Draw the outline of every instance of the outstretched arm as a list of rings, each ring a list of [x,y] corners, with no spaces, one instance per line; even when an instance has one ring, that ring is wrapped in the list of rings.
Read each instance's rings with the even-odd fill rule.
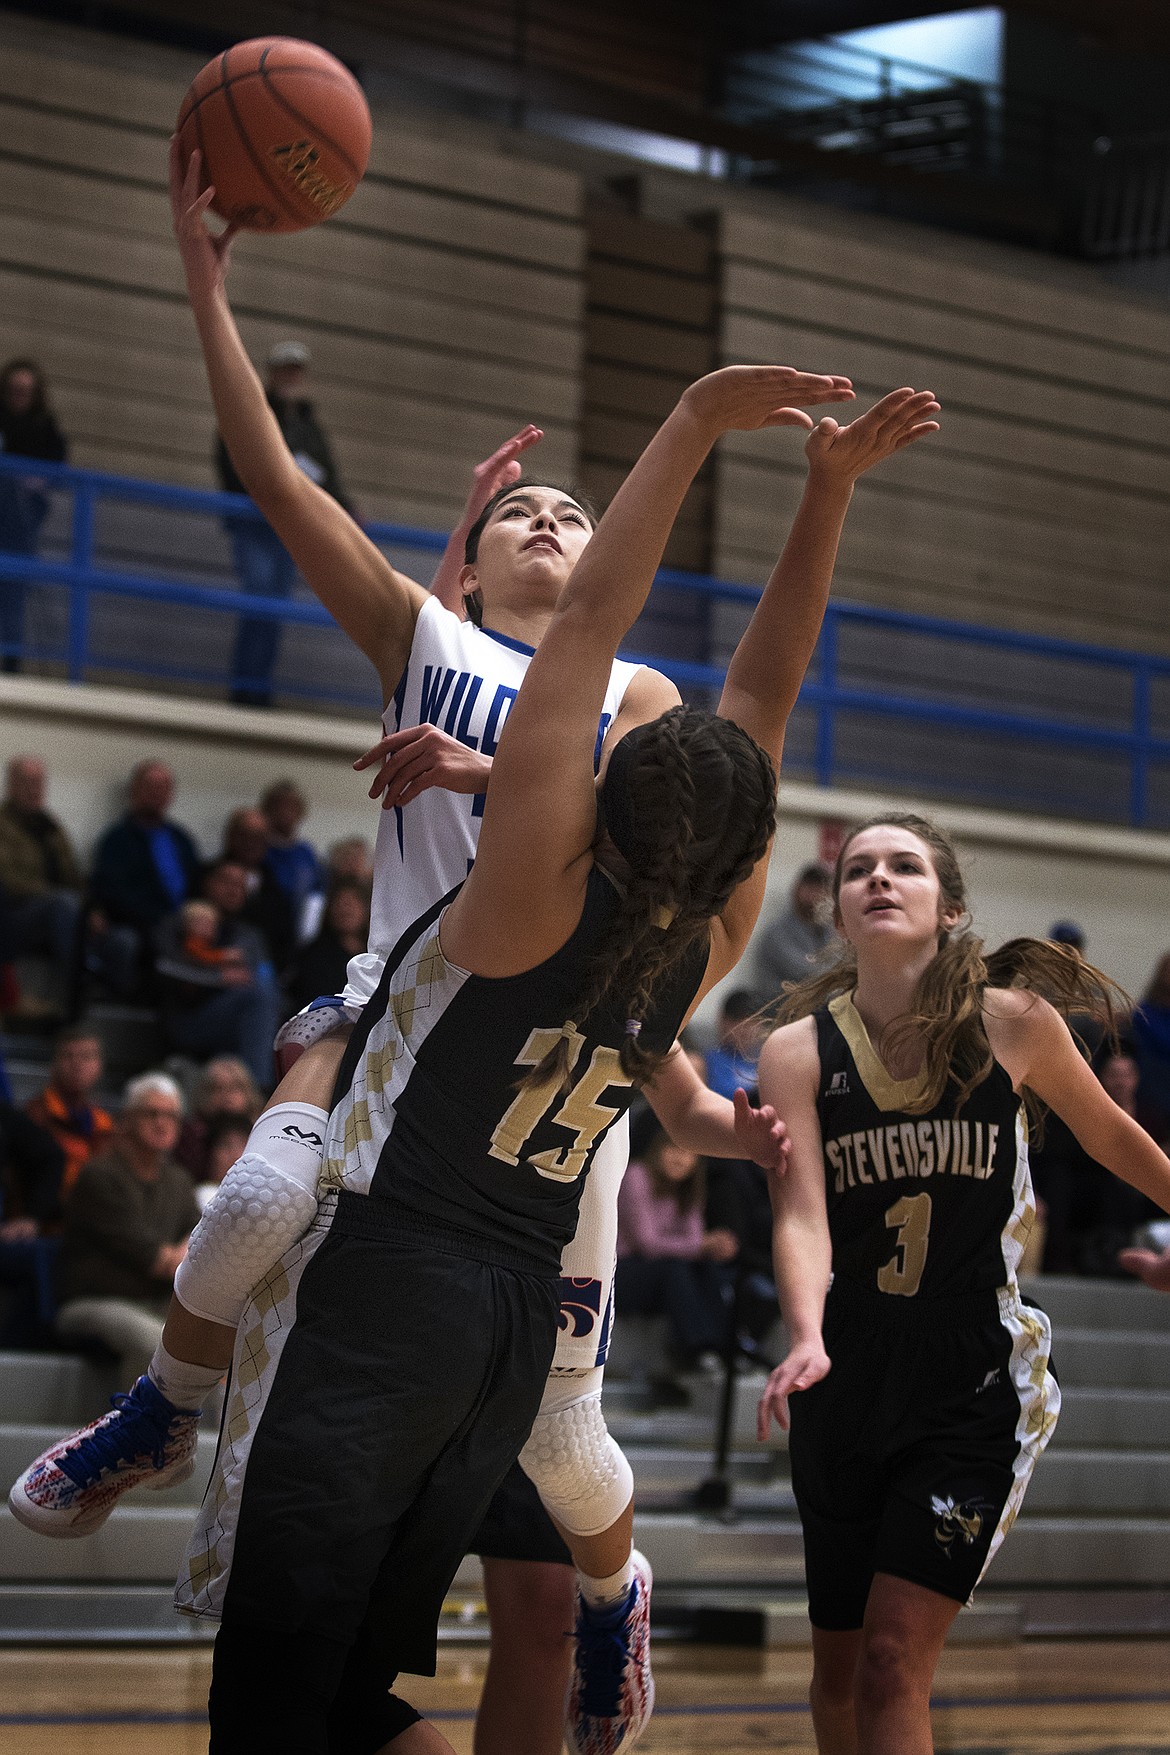
[[[1064,1121],[1088,1155],[1170,1213],[1170,1159],[1137,1122],[1123,1112],[1105,1090],[1078,1049],[1061,1015],[1043,997],[1019,990],[989,990],[985,1002],[985,1026],[993,1054],[1009,1073],[1017,1089],[1026,1086]]]
[[[626,478],[573,571],[510,714],[495,760],[476,863],[456,909],[492,918],[499,943],[525,944],[526,965],[563,943],[579,915],[579,896],[562,879],[577,865],[583,887],[596,814],[592,754],[596,725],[617,646],[643,608],[681,502],[716,439],[725,431],[810,422],[785,403],[841,400],[851,394],[847,381],[775,367],[731,367],[705,377],[689,388]],[[448,953],[457,960],[454,908],[446,926]],[[520,845],[530,853],[524,861],[514,857]],[[468,935],[468,950],[474,956],[474,934]]]
[[[933,417],[940,407],[931,394],[906,388],[892,392],[846,427],[827,417],[811,432],[805,448],[810,468],[803,495],[786,543],[730,664],[718,711],[748,732],[780,765],[787,722],[816,646],[827,602],[841,534],[856,480],[877,463],[939,428]],[[768,862],[763,859],[732,897],[713,936],[707,986],[737,963],[754,928],[763,899]]]
[[[204,355],[219,430],[241,481],[286,545],[312,589],[347,634],[376,666],[387,700],[394,691],[409,654],[417,614],[427,595],[421,586],[393,568],[340,505],[297,468],[240,337],[227,298],[225,280],[234,228],[214,237],[207,228],[205,217],[214,189],[201,190],[201,155],[194,151],[184,171],[175,139],[170,151],[170,184],[173,222],[186,277],[187,290]]]
[[[475,467],[467,500],[458,524],[451,532],[436,572],[431,581],[430,592],[444,607],[456,614],[463,614],[463,591],[460,581],[466,538],[490,499],[500,490],[518,480],[522,472],[519,456],[543,437],[541,430],[530,423],[503,444],[489,457]]]
[[[892,392],[846,427],[826,416],[810,434],[805,448],[809,467],[804,492],[787,541],[730,664],[718,711],[741,726],[780,763],[786,725],[819,637],[844,522],[856,481],[866,471],[916,440],[940,429],[933,417],[940,407],[931,393],[902,389]]]
[[[707,1158],[749,1158],[765,1169],[783,1174],[788,1149],[786,1128],[770,1105],[753,1106],[741,1088],[731,1102],[707,1087],[677,1042],[642,1091],[661,1124],[674,1143]]]
[[[815,1105],[819,1063],[814,1022],[805,1018],[774,1033],[765,1044],[759,1064],[760,1094],[784,1113],[791,1138],[786,1176],[769,1175],[769,1187],[773,1208],[773,1270],[788,1339],[788,1354],[770,1377],[758,1408],[758,1438],[767,1439],[772,1418],[787,1429],[789,1395],[822,1379],[831,1367],[822,1339],[824,1305],[831,1271],[831,1248],[827,1214],[821,1131]]]

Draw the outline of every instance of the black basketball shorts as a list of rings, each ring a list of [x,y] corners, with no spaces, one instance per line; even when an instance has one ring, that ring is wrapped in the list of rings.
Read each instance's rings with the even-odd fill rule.
[[[967,1601],[1019,1509],[1034,1464],[1054,1428],[1061,1397],[1049,1365],[1050,1327],[1043,1313],[1023,1304],[1015,1287],[950,1299],[903,1299],[836,1281],[827,1300],[823,1338],[833,1366],[824,1381],[791,1397],[790,1453],[793,1484],[803,1531],[810,1615],[813,1626],[831,1632],[860,1629],[874,1574],[888,1573],[960,1602]]]
[[[468,1551],[485,1559],[549,1562],[572,1566],[572,1556],[544,1507],[535,1487],[517,1461],[512,1467],[498,1489],[477,1532],[469,1544]]]
[[[181,1606],[224,1622],[365,1643],[378,1651],[388,1679],[396,1672],[434,1673],[436,1624],[444,1595],[493,1497],[531,1430],[551,1363],[558,1315],[558,1281],[517,1267],[467,1258],[437,1233],[424,1239],[404,1236],[400,1218],[380,1199],[343,1193],[257,1290],[240,1326],[233,1385],[217,1464],[180,1583]]]

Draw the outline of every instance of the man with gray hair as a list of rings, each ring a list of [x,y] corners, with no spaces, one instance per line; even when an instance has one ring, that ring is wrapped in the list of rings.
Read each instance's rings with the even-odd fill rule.
[[[168,1075],[154,1071],[129,1081],[113,1146],[81,1169],[67,1207],[60,1262],[61,1307],[57,1319],[58,1332],[66,1339],[97,1339],[118,1354],[120,1368],[131,1378],[144,1373],[161,1335],[175,1271],[185,1256],[189,1234],[200,1218],[190,1177],[173,1158],[184,1109],[179,1088]]]
[[[353,514],[353,509],[342,489],[329,443],[307,392],[311,354],[301,341],[285,340],[272,347],[267,357],[266,395],[288,448],[301,470]],[[297,570],[292,557],[266,521],[260,518],[230,516],[226,520],[241,592],[283,599],[291,596]],[[239,624],[233,657],[231,699],[237,704],[266,707],[271,705],[271,677],[279,645],[281,625],[277,618],[243,618]],[[221,487],[226,492],[246,492],[221,438],[217,438],[216,461]]]

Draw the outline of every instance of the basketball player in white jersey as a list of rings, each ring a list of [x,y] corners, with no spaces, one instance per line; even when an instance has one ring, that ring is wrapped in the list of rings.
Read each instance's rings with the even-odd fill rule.
[[[485,626],[464,622],[391,567],[345,514],[298,472],[275,431],[230,316],[223,290],[224,248],[216,248],[200,222],[200,240],[183,238],[189,286],[205,349],[221,431],[255,499],[266,511],[321,599],[375,664],[384,685],[388,738],[414,726],[429,726],[475,760],[458,776],[445,766],[445,790],[398,789],[405,804],[382,814],[369,957],[356,960],[344,1000],[355,1011],[367,997],[401,928],[466,874],[478,833],[483,792],[452,793],[450,783],[479,786],[534,647],[553,613],[557,597],[592,529],[592,517],[568,494],[539,485],[510,497],[504,515],[530,526],[508,577],[466,579]],[[541,1565],[538,1553],[527,1561],[489,1560],[486,1570],[492,1605],[520,1629],[510,1641],[496,1616],[497,1652],[517,1654],[514,1668],[505,1662],[487,1712],[523,1720],[532,1753],[559,1745],[559,1704],[572,1605],[564,1565]],[[241,1300],[285,1244],[274,1240],[281,1221],[298,1232],[309,1215],[307,1175],[322,1112],[294,1098],[271,1107],[233,1195],[237,1234],[219,1246],[223,1281],[237,1280]],[[590,1200],[565,1261],[566,1308],[555,1370],[567,1376],[601,1366],[608,1341],[617,1191],[626,1156],[624,1128],[589,1181]],[[700,1150],[775,1158],[779,1134],[773,1118],[741,1108],[738,1138],[724,1106],[701,1087],[679,1055],[658,1100],[664,1122]],[[192,1312],[226,1328],[238,1288],[205,1285],[212,1247],[205,1236],[180,1289],[192,1308],[177,1306],[167,1387],[188,1406],[218,1373],[215,1350],[190,1342]],[[616,663],[607,693],[597,744],[657,715],[679,699],[673,684],[643,667]],[[284,1154],[274,1189],[254,1176],[261,1154]],[[99,1517],[86,1516],[86,1528],[96,1527],[116,1498],[113,1480],[104,1476]],[[532,1664],[535,1639],[561,1660],[551,1669]],[[315,1056],[341,1052],[332,1042],[308,1055],[300,1085],[307,1087]],[[517,1747],[510,1725],[501,1725],[494,1747]],[[506,475],[525,433],[496,462]],[[627,1469],[616,1481],[617,1498],[629,1498]],[[538,1675],[543,1686],[543,1710],[531,1698]]]

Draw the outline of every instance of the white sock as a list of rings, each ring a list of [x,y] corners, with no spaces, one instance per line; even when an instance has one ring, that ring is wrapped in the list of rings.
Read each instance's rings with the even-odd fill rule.
[[[595,1578],[578,1571],[578,1582],[582,1597],[589,1607],[600,1609],[616,1607],[626,1596],[635,1578],[632,1555],[621,1569],[605,1578]]]
[[[202,1408],[226,1374],[222,1369],[203,1367],[175,1359],[159,1341],[148,1369],[148,1375],[161,1394],[179,1410],[193,1412]]]

